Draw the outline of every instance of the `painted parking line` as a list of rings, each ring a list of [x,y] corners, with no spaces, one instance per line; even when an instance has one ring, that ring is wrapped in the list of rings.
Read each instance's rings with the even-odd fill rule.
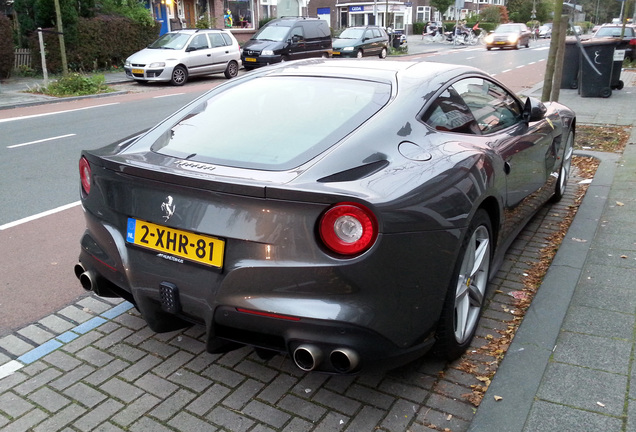
[[[80,336],[94,329],[124,313],[134,307],[130,302],[124,301],[99,315],[61,334],[33,349],[23,354],[15,360],[12,360],[0,366],[0,379],[7,377],[23,367],[28,365],[38,360],[56,350]]]

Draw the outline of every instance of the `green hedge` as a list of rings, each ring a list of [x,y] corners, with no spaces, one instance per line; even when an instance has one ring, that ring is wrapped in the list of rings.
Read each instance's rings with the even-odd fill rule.
[[[4,15],[0,14],[0,78],[8,78],[11,74],[14,64],[14,49],[11,25],[11,21]]]
[[[66,52],[68,68],[73,71],[84,71],[105,70],[122,67],[125,60],[128,56],[145,47],[159,36],[160,24],[156,23],[152,26],[142,25],[124,17],[108,16],[100,16],[93,18],[78,18],[77,31],[78,37],[70,41],[65,40]],[[58,35],[52,32],[55,29],[46,29],[50,31],[44,33],[47,70],[53,73],[60,73],[62,69]],[[29,39],[34,58],[40,58],[40,52],[37,32]],[[34,62],[37,69],[41,70],[40,62]]]

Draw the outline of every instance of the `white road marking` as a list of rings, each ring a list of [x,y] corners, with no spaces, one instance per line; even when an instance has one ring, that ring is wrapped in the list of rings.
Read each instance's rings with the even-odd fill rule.
[[[87,107],[68,110],[59,111],[47,113],[38,114],[26,116],[9,118],[5,119],[0,119],[0,123],[8,122],[12,121],[29,119],[47,116],[72,112],[102,107],[114,105],[118,105],[120,103],[109,103],[105,104]]]
[[[66,205],[30,216],[2,225],[0,225],[0,231],[20,225],[34,220],[54,214],[74,207],[80,205],[80,200]]]
[[[59,136],[55,137],[52,137],[34,141],[18,144],[7,146],[7,149],[11,149],[25,146],[30,145],[46,142],[64,138],[65,138],[77,135],[75,134],[68,134]]]
[[[152,97],[154,98],[160,98],[176,96],[186,94],[184,93],[174,93],[176,94],[163,95],[157,96]]]

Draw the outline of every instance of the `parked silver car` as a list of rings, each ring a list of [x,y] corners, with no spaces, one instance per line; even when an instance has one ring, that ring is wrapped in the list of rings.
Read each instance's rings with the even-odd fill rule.
[[[126,60],[124,68],[128,77],[143,83],[150,81],[163,81],[179,86],[185,84],[190,76],[197,76],[218,73],[224,73],[228,79],[237,76],[240,63],[240,48],[238,42],[230,32],[222,30],[187,29],[166,33],[146,48],[132,55]]]

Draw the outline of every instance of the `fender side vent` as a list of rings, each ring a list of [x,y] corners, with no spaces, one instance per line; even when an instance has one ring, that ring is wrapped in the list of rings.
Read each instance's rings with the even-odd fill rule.
[[[317,181],[322,183],[337,182],[342,182],[358,180],[369,176],[377,172],[386,167],[390,163],[386,160],[379,160],[374,162],[353,168],[321,178]]]

